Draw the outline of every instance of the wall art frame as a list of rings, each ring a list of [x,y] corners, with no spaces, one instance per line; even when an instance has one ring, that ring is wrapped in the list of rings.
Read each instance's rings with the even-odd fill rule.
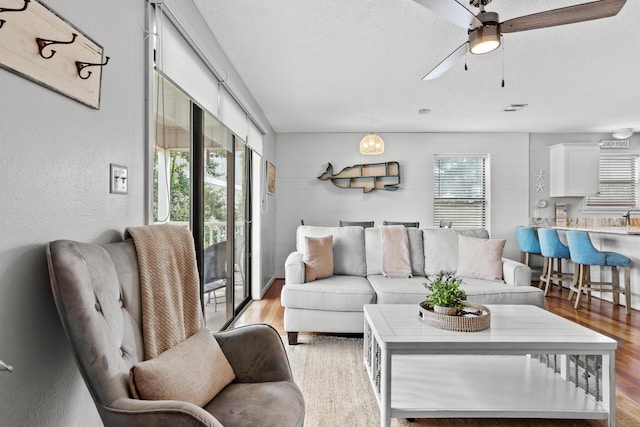
[[[276,189],[276,168],[274,164],[268,161],[266,163],[266,176],[267,190],[268,194],[275,195]]]

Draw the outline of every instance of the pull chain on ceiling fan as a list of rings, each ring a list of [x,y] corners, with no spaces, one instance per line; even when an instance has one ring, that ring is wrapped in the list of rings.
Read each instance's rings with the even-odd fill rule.
[[[485,54],[497,49],[501,44],[501,36],[506,33],[525,31],[587,21],[615,16],[625,4],[627,0],[600,0],[518,17],[500,23],[498,13],[485,11],[484,7],[492,0],[469,0],[472,6],[479,8],[479,13],[475,15],[456,0],[414,0],[414,1],[453,23],[467,30],[468,40],[460,46],[424,76],[422,80],[430,80],[439,77],[469,51],[474,54]]]

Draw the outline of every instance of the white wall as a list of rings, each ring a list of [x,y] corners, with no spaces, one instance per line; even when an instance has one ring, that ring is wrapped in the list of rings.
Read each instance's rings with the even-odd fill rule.
[[[261,277],[261,282],[262,286],[260,295],[252,294],[253,298],[257,299],[262,297],[270,285],[277,276],[276,267],[275,253],[274,249],[276,245],[276,222],[277,212],[276,195],[266,192],[266,183],[262,188],[262,193],[260,198],[261,204],[261,237],[262,241],[261,250],[261,260],[262,264]],[[276,164],[276,139],[274,135],[270,134],[263,139],[265,142],[263,154],[263,173],[261,179],[265,181],[266,171],[264,167],[264,159]],[[276,180],[278,179],[277,172],[276,173]]]
[[[529,177],[529,134],[465,134],[399,133],[381,134],[385,142],[385,153],[378,156],[364,156],[359,153],[358,145],[363,134],[339,133],[316,133],[312,134],[278,134],[276,140],[277,176],[276,245],[275,249],[276,275],[284,278],[284,262],[288,254],[295,249],[295,230],[301,219],[309,225],[337,225],[338,220],[375,220],[377,226],[384,220],[420,221],[421,227],[432,227],[433,154],[489,154],[491,165],[491,215],[489,228],[492,238],[508,238],[505,255],[519,260],[519,251],[515,242],[514,226],[528,223]],[[355,164],[384,162],[398,161],[401,169],[401,184],[397,191],[375,191],[365,194],[362,190],[337,188],[329,181],[321,181],[317,179],[331,161],[335,172]]]
[[[0,359],[14,366],[12,374],[0,372],[0,424],[10,426],[81,426],[100,425],[97,413],[76,367],[58,317],[50,290],[44,246],[47,241],[64,238],[86,241],[104,242],[118,239],[126,226],[140,224],[144,221],[145,144],[144,129],[144,61],[142,38],[144,1],[132,2],[128,0],[71,2],[63,0],[48,0],[46,4],[98,42],[111,59],[102,76],[101,110],[94,110],[5,70],[0,70],[0,90],[4,98],[0,106],[0,140],[2,145],[0,159],[2,237],[0,241]],[[109,195],[109,162],[129,166],[129,195]]]
[[[121,239],[124,228],[145,223],[146,199],[145,77],[146,69],[144,52],[145,0],[83,1],[47,0],[47,5],[102,45],[111,58],[102,75],[101,110],[94,110],[0,68],[0,89],[3,101],[0,105],[0,216],[2,227],[0,242],[0,359],[14,367],[14,373],[0,372],[0,426],[101,426],[97,411],[75,365],[69,345],[60,323],[51,294],[45,254],[45,243],[58,239],[69,239],[91,242],[107,242]],[[109,195],[109,163],[128,166],[129,191],[127,195]],[[269,253],[274,244],[274,214],[270,213],[262,222],[265,229],[262,252]],[[206,39],[207,32],[192,11],[194,7],[190,1],[182,1],[179,6],[188,12],[188,24],[199,25],[198,39]],[[232,69],[226,68],[235,87],[254,106],[249,93]],[[262,260],[264,276],[273,277],[274,263]],[[274,153],[275,136],[265,137],[265,152]],[[229,64],[223,52],[213,49],[212,53],[224,64]],[[207,45],[214,46],[216,41],[209,39]]]

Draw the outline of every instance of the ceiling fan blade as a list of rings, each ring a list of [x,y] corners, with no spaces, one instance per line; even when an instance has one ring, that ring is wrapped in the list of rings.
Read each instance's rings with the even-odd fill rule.
[[[501,33],[509,33],[562,25],[604,18],[614,16],[618,13],[625,4],[627,0],[599,0],[593,2],[575,5],[520,17],[508,20],[500,24]]]
[[[462,57],[467,53],[468,47],[469,42],[465,42],[454,51],[434,68],[425,75],[421,80],[430,80],[438,78],[440,76],[450,68]]]
[[[417,3],[445,18],[451,22],[465,29],[474,28],[482,25],[481,21],[475,17],[475,15],[461,4],[454,0],[413,0]]]

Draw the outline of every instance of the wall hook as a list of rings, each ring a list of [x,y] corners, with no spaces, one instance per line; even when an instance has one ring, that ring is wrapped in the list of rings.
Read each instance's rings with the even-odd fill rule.
[[[84,68],[94,66],[101,66],[99,67],[105,66],[108,62],[110,58],[110,57],[107,56],[105,62],[103,63],[89,63],[77,61],[75,62],[78,71],[78,75],[81,79],[85,80],[89,78],[90,77],[92,73],[91,71],[87,71],[86,77],[82,75],[81,72]]]
[[[24,4],[22,8],[15,9],[5,8],[0,8],[0,13],[7,12],[18,12],[23,11],[27,9],[28,3],[32,0],[24,0]],[[7,20],[1,19],[0,20],[0,28],[2,28],[2,27],[6,21]]]
[[[40,37],[36,38],[36,43],[38,44],[40,56],[44,59],[49,59],[53,57],[56,52],[57,51],[52,49],[49,55],[45,56],[43,53],[44,48],[51,45],[56,44],[70,44],[74,43],[75,39],[76,39],[77,35],[76,33],[72,33],[72,39],[69,41],[57,41],[39,38]]]
[[[1,359],[0,362],[0,371],[5,371],[10,373],[13,372],[13,367],[10,365],[5,364]]]

